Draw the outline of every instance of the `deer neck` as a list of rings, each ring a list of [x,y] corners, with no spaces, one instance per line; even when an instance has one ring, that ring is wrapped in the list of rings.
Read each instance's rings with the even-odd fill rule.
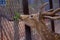
[[[49,31],[47,27],[43,21],[44,20],[40,20],[39,22],[34,21],[36,22],[36,28],[38,32],[42,38],[44,40],[54,40],[53,36],[51,32],[52,31]]]

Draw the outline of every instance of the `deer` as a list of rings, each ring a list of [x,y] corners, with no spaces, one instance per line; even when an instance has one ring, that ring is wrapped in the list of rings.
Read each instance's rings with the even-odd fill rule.
[[[20,20],[24,21],[25,24],[30,26],[32,28],[36,28],[37,32],[38,32],[42,39],[43,40],[60,40],[60,34],[59,34],[52,32],[49,30],[48,29],[44,21],[45,21],[45,19],[57,20],[60,19],[60,16],[57,14],[55,13],[58,13],[60,10],[60,8],[58,8],[55,10],[52,9],[47,11],[43,11],[43,9],[47,4],[48,3],[44,3],[40,8],[40,12],[37,14],[24,15],[20,15]],[[53,17],[52,18],[52,16],[53,16]]]

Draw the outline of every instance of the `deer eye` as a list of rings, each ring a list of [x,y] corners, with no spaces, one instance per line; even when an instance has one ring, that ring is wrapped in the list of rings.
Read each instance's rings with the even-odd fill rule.
[[[30,16],[33,17],[33,15]]]
[[[30,15],[29,18],[33,18],[33,15]]]

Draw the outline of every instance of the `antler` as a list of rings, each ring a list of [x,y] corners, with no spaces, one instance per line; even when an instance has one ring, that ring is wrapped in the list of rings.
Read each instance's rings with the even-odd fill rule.
[[[45,3],[42,5],[41,5],[39,13],[39,21],[42,15],[43,9],[48,3],[47,1],[46,3]]]
[[[52,16],[44,16],[44,18],[54,20],[56,20],[60,19],[60,16],[50,17]]]
[[[58,8],[51,13],[55,14],[57,13],[60,12],[60,8]]]
[[[48,2],[44,3],[43,5],[41,5],[40,9],[42,9],[49,3]]]
[[[52,19],[53,20],[60,19],[60,15],[56,14],[56,13],[60,12],[60,8],[57,9],[52,12],[51,11],[51,16],[44,16],[44,18]],[[53,14],[54,17],[52,17]],[[46,13],[46,15],[47,15],[47,14]]]
[[[51,9],[47,11],[43,11],[43,9],[48,3],[49,2],[45,3],[40,7],[39,19],[41,16],[59,16],[54,14],[60,10],[59,8],[56,12],[56,9],[54,12],[53,9]]]
[[[49,16],[56,15],[52,13],[53,11],[53,9],[49,9],[51,10],[45,11],[41,14],[44,16]]]
[[[42,15],[47,16],[57,16],[59,14],[55,14],[59,12],[60,12],[60,8],[57,9],[53,11],[53,9],[52,9],[47,12],[43,12]]]
[[[51,16],[53,11],[53,9],[48,10],[48,13],[47,11],[43,11],[43,9],[48,3],[49,2],[45,3],[40,7],[39,19],[40,21],[43,17],[44,16]],[[43,20],[44,20],[44,19],[43,18]]]
[[[60,8],[57,9],[53,11],[53,9],[48,10],[48,12],[46,11],[43,12],[43,8],[49,3],[47,2],[43,4],[40,8],[40,13],[42,13],[38,15],[40,16],[41,14],[44,15],[49,16],[53,16],[60,11]]]

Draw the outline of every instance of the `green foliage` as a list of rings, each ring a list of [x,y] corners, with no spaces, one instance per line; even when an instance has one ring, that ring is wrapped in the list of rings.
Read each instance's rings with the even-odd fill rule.
[[[14,19],[14,20],[18,20],[20,18],[20,14],[17,12],[13,13],[15,14]]]

